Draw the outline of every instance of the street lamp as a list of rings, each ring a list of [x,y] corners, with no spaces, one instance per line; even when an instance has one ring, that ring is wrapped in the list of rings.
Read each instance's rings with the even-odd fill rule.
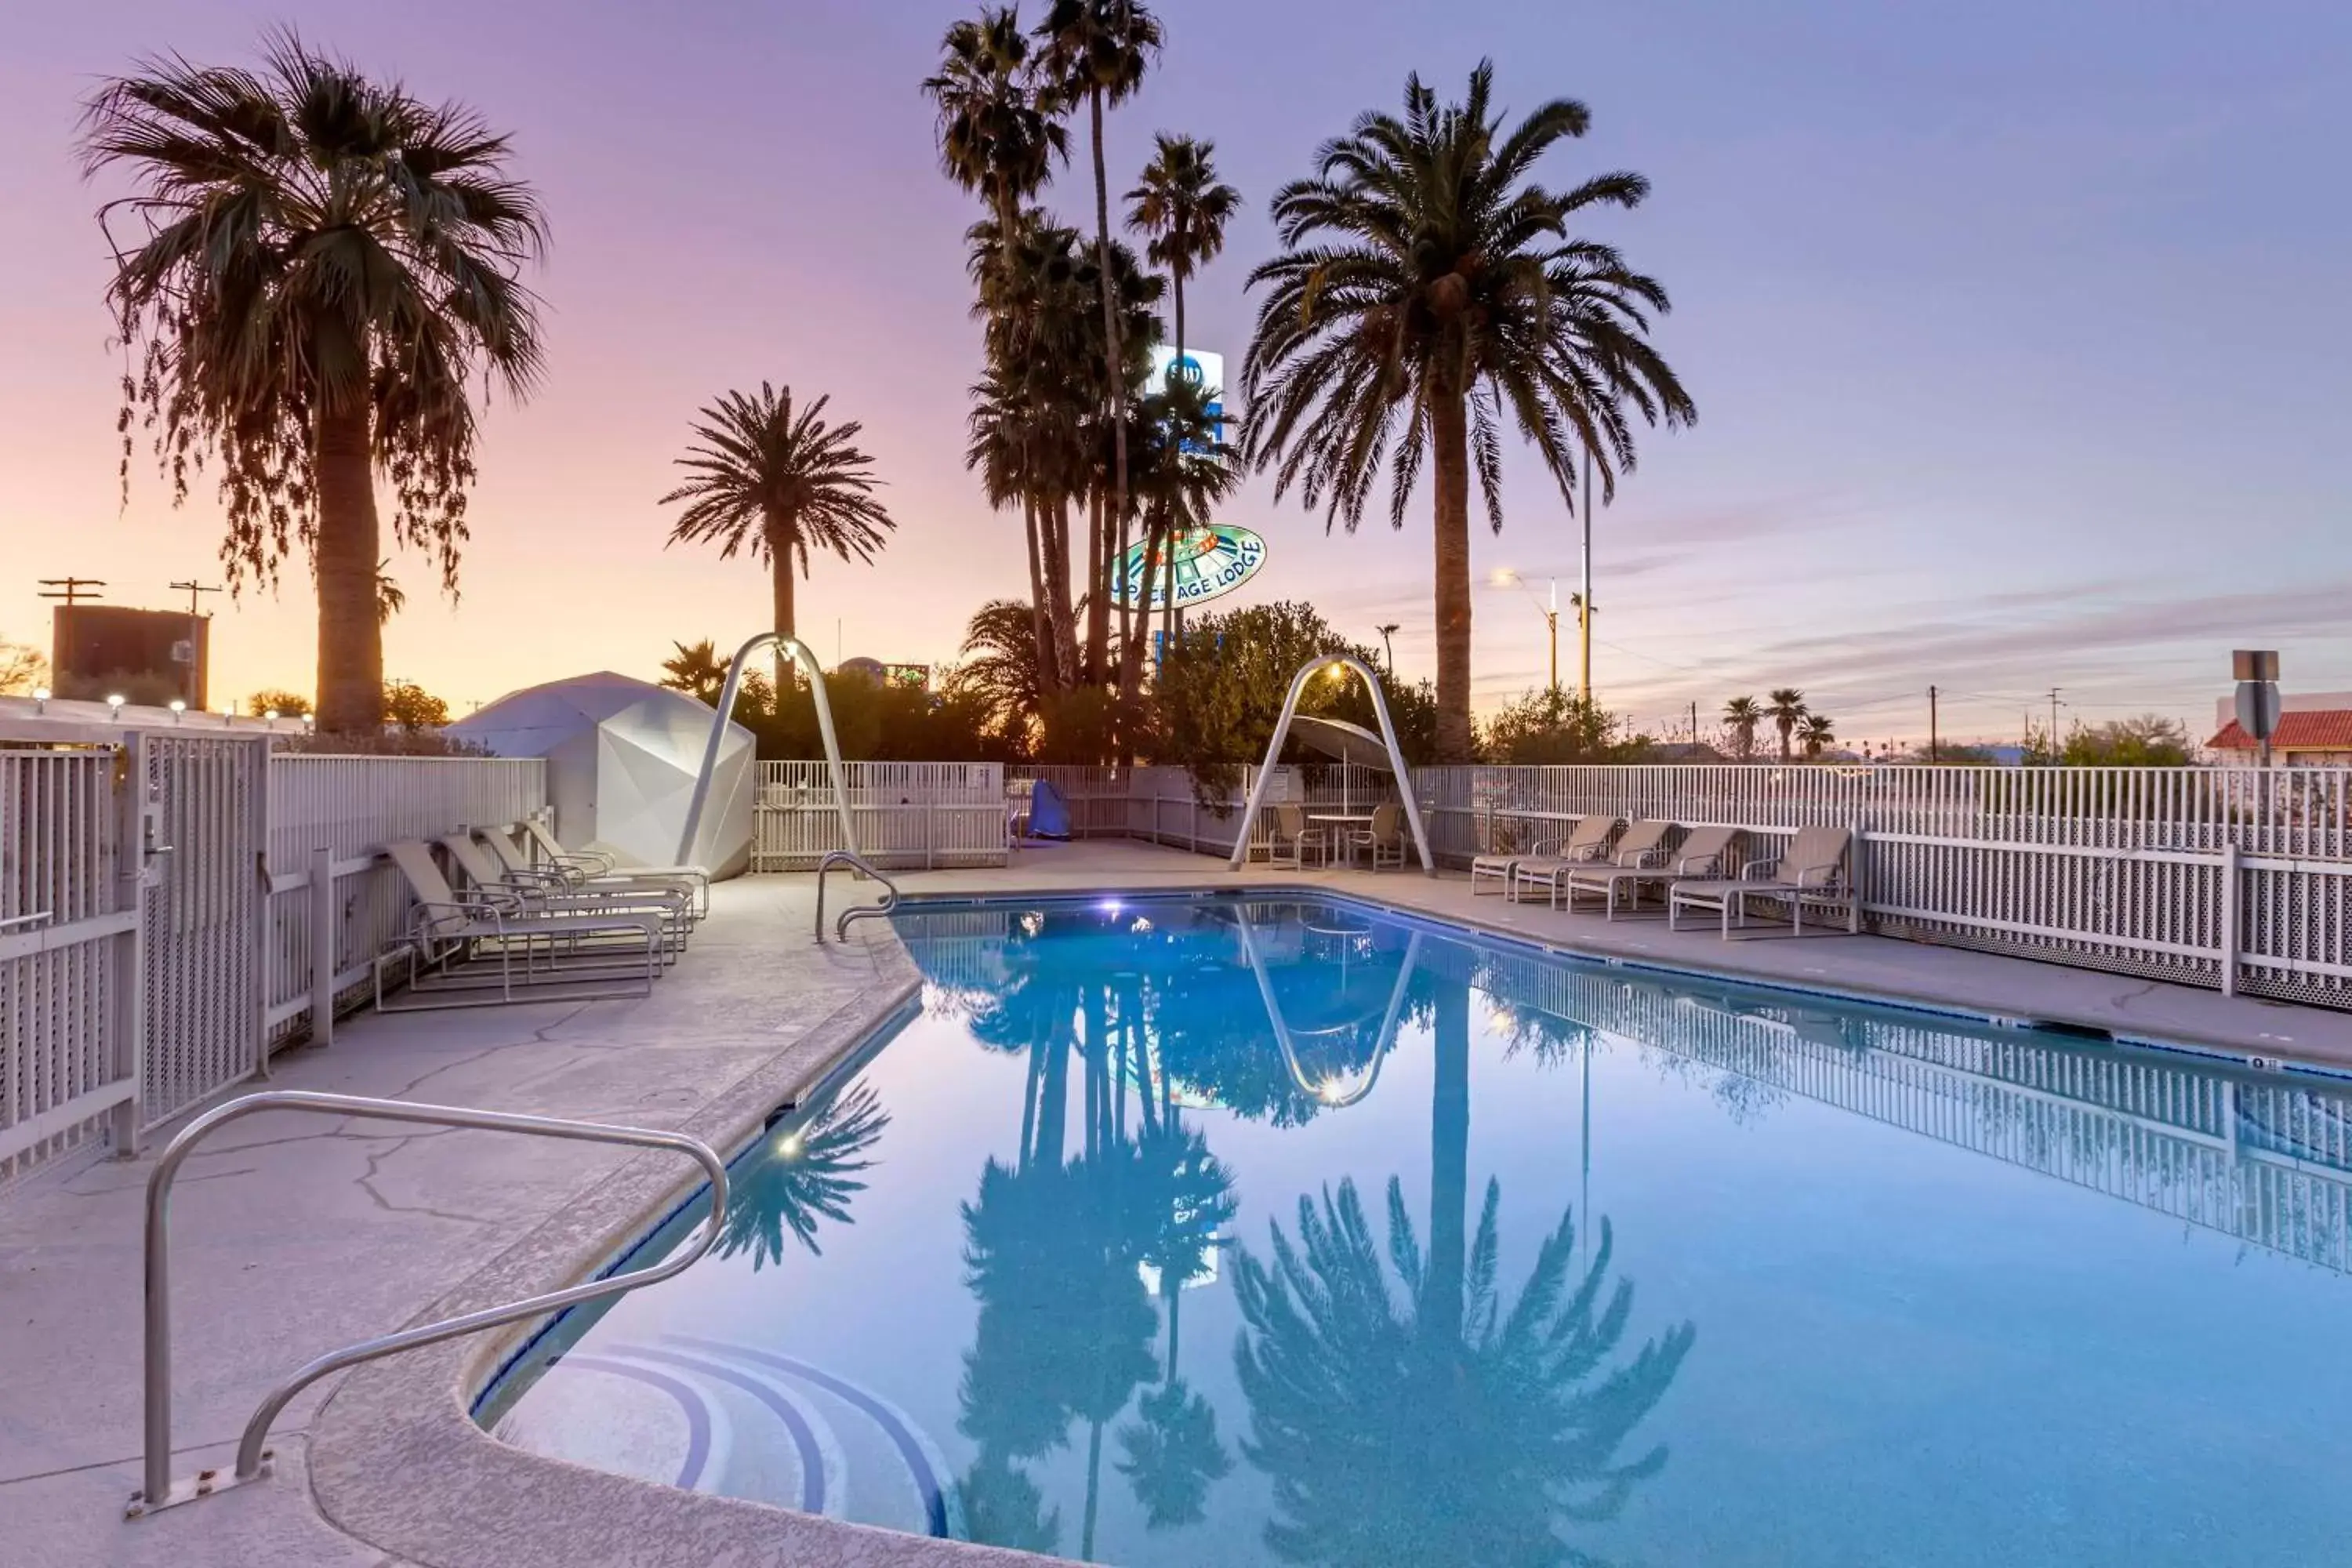
[[[1559,609],[1556,578],[1549,579],[1547,594],[1537,598],[1538,608],[1546,620],[1549,643],[1549,688],[1555,696],[1560,689],[1558,658],[1558,639]],[[1579,625],[1584,635],[1582,679],[1580,688],[1581,700],[1589,700],[1591,693],[1590,659],[1590,629],[1582,596],[1571,592],[1570,605],[1577,613]],[[1533,587],[1516,568],[1497,568],[1491,580],[1495,586],[1520,586],[1534,594]]]

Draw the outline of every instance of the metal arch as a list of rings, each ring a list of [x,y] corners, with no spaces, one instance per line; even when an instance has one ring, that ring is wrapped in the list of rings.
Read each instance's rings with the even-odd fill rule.
[[[144,1485],[125,1511],[133,1519],[266,1476],[271,1454],[264,1446],[272,1422],[301,1390],[328,1373],[373,1359],[623,1293],[674,1277],[705,1255],[722,1232],[730,1191],[725,1163],[706,1142],[681,1133],[540,1116],[308,1090],[270,1090],[235,1100],[194,1119],[173,1138],[158,1160],[146,1184],[144,1246]],[[171,1363],[169,1200],[179,1166],[207,1135],[229,1121],[267,1110],[289,1110],[453,1127],[488,1130],[683,1152],[699,1163],[710,1180],[711,1213],[686,1247],[656,1265],[371,1339],[320,1356],[292,1373],[268,1393],[242,1432],[232,1477],[207,1470],[180,1487],[171,1480]]]
[[[721,746],[748,659],[764,645],[773,643],[806,670],[811,679],[815,708],[845,847],[854,852],[858,848],[845,784],[845,773],[829,702],[826,681],[816,656],[800,638],[769,630],[749,638],[734,655],[722,689],[703,760],[693,791],[677,857],[678,865],[694,864],[693,850]]]
[[[1310,679],[1325,668],[1339,665],[1353,670],[1362,679],[1371,697],[1381,734],[1425,875],[1434,877],[1436,871],[1407,765],[1402,752],[1381,681],[1375,672],[1362,661],[1345,654],[1325,654],[1307,662],[1294,678],[1271,739],[1265,763],[1254,784],[1228,868],[1240,871],[1245,865],[1251,827],[1263,804],[1268,782],[1276,765],[1298,704]]]
[[[1345,1109],[1366,1099],[1377,1083],[1387,1055],[1392,1047],[1412,976],[1419,960],[1422,937],[1418,931],[1410,932],[1405,955],[1385,1015],[1370,1069],[1360,1085],[1342,1094],[1330,1094],[1322,1084],[1310,1082],[1300,1065],[1294,1037],[1271,986],[1270,975],[1257,949],[1245,908],[1237,911],[1236,919],[1246,959],[1254,972],[1279,1051],[1294,1084],[1309,1099],[1330,1109]]]

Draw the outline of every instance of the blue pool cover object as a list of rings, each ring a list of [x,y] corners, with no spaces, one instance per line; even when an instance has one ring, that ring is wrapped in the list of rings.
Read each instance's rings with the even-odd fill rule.
[[[1048,780],[1041,779],[1034,782],[1029,821],[1029,836],[1034,837],[1066,840],[1071,837],[1069,814],[1066,803],[1057,786]]]
[[[848,1061],[740,1157],[721,1245],[680,1279],[559,1325],[483,1411],[505,1440],[628,1473],[887,1526],[1140,1568],[1566,1568],[1571,1564],[2146,1568],[2352,1563],[2352,1085],[1555,956],[1336,900],[1253,895],[903,905],[893,921],[926,980],[921,1011]],[[633,1260],[646,1262],[698,1222],[690,1206]]]

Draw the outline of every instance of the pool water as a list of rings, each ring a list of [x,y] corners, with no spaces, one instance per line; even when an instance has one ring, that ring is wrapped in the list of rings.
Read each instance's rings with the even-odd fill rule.
[[[919,1012],[778,1122],[740,1163],[722,1248],[676,1280],[566,1321],[541,1349],[561,1358],[488,1415],[507,1441],[628,1473],[898,1528],[1127,1565],[1536,1568],[1554,1564],[2186,1564],[2352,1562],[2352,1096],[2326,1079],[2231,1072],[2195,1059],[1560,958],[1339,902],[1202,898],[911,907],[894,920],[928,981]]]

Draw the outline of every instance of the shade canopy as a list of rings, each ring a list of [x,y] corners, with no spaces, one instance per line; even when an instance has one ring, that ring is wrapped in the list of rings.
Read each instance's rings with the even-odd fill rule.
[[[1379,735],[1361,726],[1343,720],[1298,714],[1291,721],[1289,737],[1318,753],[1345,764],[1367,766],[1385,772],[1394,771],[1386,746]]]

